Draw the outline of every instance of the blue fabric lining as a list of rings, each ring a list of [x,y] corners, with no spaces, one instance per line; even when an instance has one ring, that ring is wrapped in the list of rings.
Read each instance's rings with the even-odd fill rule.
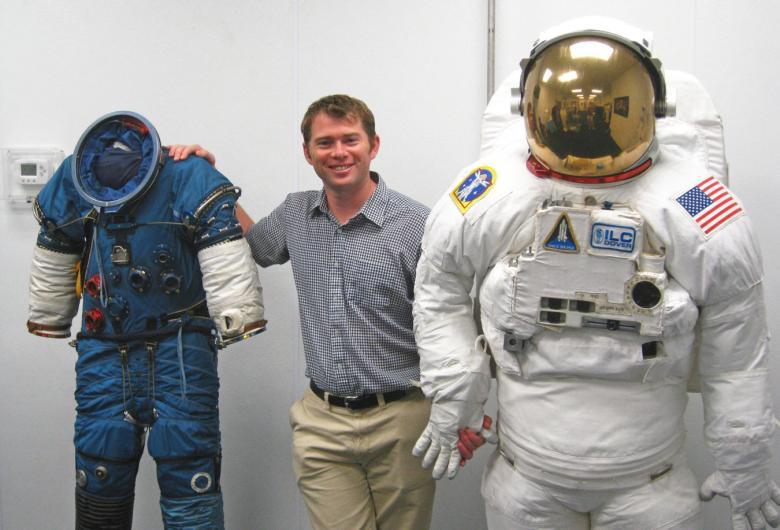
[[[120,189],[135,176],[138,175],[138,170],[143,159],[140,151],[126,151],[116,145],[102,152],[102,155],[96,157],[93,164],[94,174],[99,182],[103,185],[113,189]]]
[[[156,161],[153,156],[154,150],[154,143],[150,134],[142,135],[137,131],[122,124],[118,121],[112,121],[105,124],[85,141],[79,169],[82,184],[91,195],[103,201],[111,201],[118,200],[128,195],[141,185],[149,170]],[[132,151],[140,152],[142,157],[137,174],[128,180],[124,185],[117,189],[102,185],[95,173],[95,164],[100,156],[118,141],[125,145]]]

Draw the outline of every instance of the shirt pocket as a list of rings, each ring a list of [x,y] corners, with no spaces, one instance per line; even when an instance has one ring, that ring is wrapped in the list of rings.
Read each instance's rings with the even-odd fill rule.
[[[347,288],[348,299],[367,309],[376,308],[385,308],[392,304],[398,297],[399,291],[403,282],[403,276],[394,263],[389,260],[372,259],[368,256],[354,259],[346,269],[347,277]]]

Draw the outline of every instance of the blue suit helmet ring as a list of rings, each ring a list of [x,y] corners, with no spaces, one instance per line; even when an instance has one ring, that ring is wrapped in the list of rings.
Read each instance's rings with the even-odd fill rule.
[[[98,208],[108,212],[116,211],[123,205],[142,195],[153,183],[164,161],[160,139],[154,126],[145,118],[137,113],[126,111],[119,111],[104,115],[89,126],[78,141],[72,161],[72,176],[76,190],[86,201]]]

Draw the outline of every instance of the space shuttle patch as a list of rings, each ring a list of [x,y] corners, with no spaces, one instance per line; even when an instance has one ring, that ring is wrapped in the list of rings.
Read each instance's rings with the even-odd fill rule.
[[[546,238],[543,246],[547,250],[560,252],[579,253],[579,245],[573,231],[571,222],[567,214],[564,211],[560,216],[551,231]]]
[[[481,166],[472,171],[451,191],[450,195],[461,213],[465,213],[471,206],[485,196],[496,182],[496,171],[491,167],[485,166]]]

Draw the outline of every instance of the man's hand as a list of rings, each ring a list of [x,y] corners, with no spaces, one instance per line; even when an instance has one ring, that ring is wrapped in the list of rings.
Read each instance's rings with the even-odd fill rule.
[[[775,529],[780,523],[780,513],[777,508],[780,504],[780,488],[763,473],[754,474],[741,472],[729,472],[715,471],[705,480],[700,489],[700,498],[704,501],[709,501],[717,494],[728,498],[731,504],[733,530],[765,530],[768,525]]]
[[[491,428],[493,420],[490,416],[484,414],[481,432],[476,432],[467,427],[459,430],[459,440],[457,445],[460,455],[460,467],[464,467],[467,461],[472,458],[476,450],[487,442],[494,444],[498,441],[497,435]]]
[[[176,161],[185,160],[189,155],[193,154],[199,157],[204,158],[214,167],[216,160],[215,155],[198,144],[192,144],[188,145],[180,144],[175,144],[167,147],[168,151],[168,156],[172,158]],[[252,219],[240,205],[236,203],[236,216],[242,228],[242,231],[245,235],[254,222]]]
[[[185,160],[191,153],[199,157],[204,158],[213,166],[215,166],[216,158],[213,154],[198,144],[192,144],[188,145],[180,144],[175,144],[167,147],[168,151],[168,156],[172,158],[176,161]]]

